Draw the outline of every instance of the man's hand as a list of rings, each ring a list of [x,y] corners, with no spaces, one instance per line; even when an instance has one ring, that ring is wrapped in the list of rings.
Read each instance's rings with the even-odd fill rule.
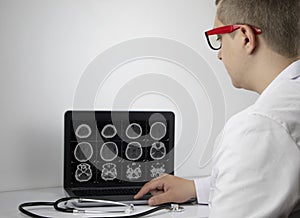
[[[133,198],[138,199],[149,192],[153,195],[148,202],[149,205],[156,205],[165,203],[170,202],[181,203],[196,197],[196,192],[193,180],[188,180],[178,177],[166,174],[161,176],[150,181],[144,185],[141,189]]]

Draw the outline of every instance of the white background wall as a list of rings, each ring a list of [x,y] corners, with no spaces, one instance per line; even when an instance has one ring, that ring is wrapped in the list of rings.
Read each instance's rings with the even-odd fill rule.
[[[217,53],[210,50],[206,43],[203,32],[212,27],[215,11],[214,0],[203,1],[199,0],[42,0],[0,0],[0,103],[0,191],[29,188],[56,186],[62,186],[63,142],[63,115],[64,111],[73,107],[73,99],[78,82],[82,74],[91,61],[105,50],[116,44],[128,40],[141,37],[161,37],[175,40],[192,48],[200,54],[210,65],[223,91],[226,105],[226,119],[255,101],[256,94],[233,88],[222,63],[217,58]],[[136,108],[142,108],[144,103],[150,108],[172,109],[172,104],[165,102],[157,96],[147,96],[136,103]],[[199,169],[193,168],[194,163],[199,163],[195,154],[177,174],[187,176],[203,175],[208,173],[210,169]],[[122,73],[114,76],[122,82]],[[111,83],[113,88],[118,88],[118,83]],[[185,158],[177,154],[176,159]],[[96,100],[94,109],[98,109]]]

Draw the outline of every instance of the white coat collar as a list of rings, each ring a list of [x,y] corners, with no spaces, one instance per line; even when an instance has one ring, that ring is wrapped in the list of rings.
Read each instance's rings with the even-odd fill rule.
[[[266,88],[261,94],[260,96],[266,93],[267,92],[273,88],[271,87],[276,87],[276,84],[283,80],[292,80],[296,79],[300,77],[300,60],[298,60],[292,63],[279,74]]]
[[[286,68],[277,76],[279,80],[280,79],[295,79],[299,77],[300,75],[300,60],[298,60],[292,63]]]

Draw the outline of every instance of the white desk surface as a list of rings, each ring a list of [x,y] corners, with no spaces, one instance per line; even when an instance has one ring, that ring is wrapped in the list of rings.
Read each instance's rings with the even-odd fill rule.
[[[24,202],[33,201],[54,201],[61,197],[65,197],[64,190],[60,187],[55,188],[51,188],[28,190],[18,191],[4,192],[0,192],[0,208],[1,212],[0,217],[6,218],[15,217],[27,217],[27,216],[18,211],[18,205]],[[157,218],[161,217],[168,218],[178,218],[176,217],[185,218],[195,218],[208,217],[208,213],[209,211],[207,206],[193,205],[185,206],[185,210],[182,212],[170,212],[166,210],[159,211],[145,217]],[[51,208],[44,207],[37,209],[32,209],[31,211],[41,215],[55,217],[77,217],[75,218],[85,217],[82,215],[66,214],[54,211],[55,210]],[[136,211],[138,212],[149,209],[149,206],[136,206]]]

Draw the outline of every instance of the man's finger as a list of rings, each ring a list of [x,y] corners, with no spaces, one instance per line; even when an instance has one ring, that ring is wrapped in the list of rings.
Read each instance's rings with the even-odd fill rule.
[[[146,183],[134,197],[135,199],[139,199],[140,198],[152,190],[158,189],[162,189],[163,186],[161,181],[159,180],[151,180],[150,182]]]
[[[166,203],[171,202],[170,193],[168,192],[164,192],[164,193],[157,195],[156,195],[152,197],[148,200],[148,204],[152,206]]]
[[[164,191],[160,190],[150,190],[151,195],[155,196],[154,195],[162,194]]]

